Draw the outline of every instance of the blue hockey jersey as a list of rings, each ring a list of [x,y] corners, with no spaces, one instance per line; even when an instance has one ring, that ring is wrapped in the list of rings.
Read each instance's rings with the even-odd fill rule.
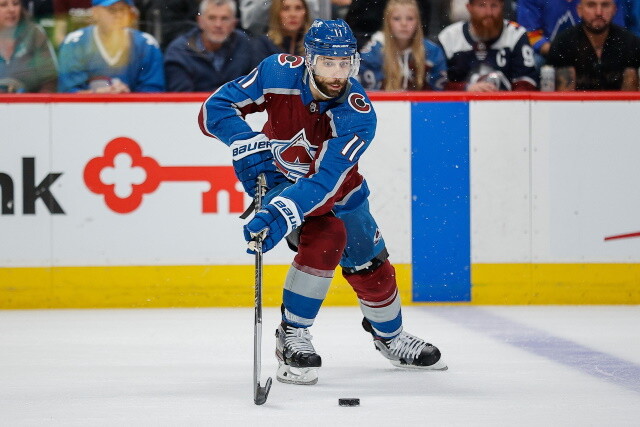
[[[413,59],[409,49],[403,52],[399,59],[401,62],[401,68],[405,75],[405,84],[403,89],[416,90],[443,90],[446,79],[447,66],[445,57],[441,47],[426,38],[424,42],[426,65],[425,87],[412,89],[412,84],[415,80],[414,76],[415,72],[415,68],[412,63]],[[382,89],[384,77],[383,68],[383,59],[384,37],[382,32],[377,32],[372,37],[371,41],[366,44],[361,51],[361,62],[359,75],[359,79],[366,90],[378,90]]]
[[[89,26],[68,34],[60,48],[59,55],[59,73],[58,88],[59,92],[75,92],[89,88],[89,83],[94,79],[117,78],[127,84],[132,92],[157,92],[164,91],[165,84],[162,54],[156,41],[151,35],[133,29],[129,29],[131,43],[128,58],[109,58],[97,35],[97,30],[95,26]]]
[[[373,139],[376,126],[376,116],[371,103],[361,85],[353,78],[349,79],[344,94],[338,98],[325,101],[314,101],[309,85],[309,77],[302,57],[286,54],[276,54],[265,59],[249,74],[225,84],[204,102],[199,115],[199,125],[204,134],[217,138],[229,146],[235,141],[245,140],[257,137],[260,133],[251,129],[244,119],[247,114],[266,110],[268,118],[261,132],[269,138],[276,168],[295,183],[282,192],[282,196],[292,199],[299,205],[305,216],[321,215],[333,210],[338,215],[352,210],[364,203],[369,193],[366,182],[358,170],[358,161]]]

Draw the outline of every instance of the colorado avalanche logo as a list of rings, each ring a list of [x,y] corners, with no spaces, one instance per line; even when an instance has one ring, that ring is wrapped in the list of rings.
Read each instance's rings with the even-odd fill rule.
[[[271,146],[276,165],[288,178],[297,181],[297,179],[306,175],[315,156],[316,151],[318,147],[311,144],[307,138],[303,128],[290,140],[271,140]]]
[[[353,107],[357,111],[361,113],[367,113],[371,111],[371,105],[365,101],[365,97],[361,94],[357,93],[351,93],[348,98],[349,105]]]
[[[280,65],[287,65],[287,63],[290,68],[294,68],[298,67],[304,63],[304,61],[303,57],[287,54],[282,54],[278,56],[278,61]]]

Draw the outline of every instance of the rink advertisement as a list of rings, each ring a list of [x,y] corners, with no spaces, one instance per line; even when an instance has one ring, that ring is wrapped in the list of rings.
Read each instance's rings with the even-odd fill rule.
[[[635,167],[640,151],[632,136],[640,134],[640,122],[627,119],[640,114],[640,99],[545,97],[541,95],[472,98],[461,95],[373,94],[378,120],[377,135],[360,164],[372,190],[371,205],[390,251],[404,303],[430,301],[488,303],[640,303],[640,195],[634,183],[640,182],[640,171]],[[251,306],[252,257],[245,254],[239,215],[250,203],[234,175],[227,146],[201,134],[195,120],[202,96],[196,94],[111,97],[33,96],[0,98],[0,234],[5,244],[0,247],[0,308],[81,307]],[[293,254],[281,244],[266,256],[265,304],[278,305],[283,279]],[[355,305],[355,296],[338,272],[326,304]],[[249,121],[258,129],[265,118],[255,114]]]

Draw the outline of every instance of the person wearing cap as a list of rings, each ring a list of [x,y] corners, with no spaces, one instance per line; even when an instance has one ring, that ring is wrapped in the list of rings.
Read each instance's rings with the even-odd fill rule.
[[[92,0],[92,9],[95,25],[83,28],[68,34],[60,48],[59,55],[59,70],[58,91],[76,93],[117,93],[140,92],[159,92],[164,91],[165,84],[162,53],[156,40],[149,34],[130,28],[133,4],[131,0]]]

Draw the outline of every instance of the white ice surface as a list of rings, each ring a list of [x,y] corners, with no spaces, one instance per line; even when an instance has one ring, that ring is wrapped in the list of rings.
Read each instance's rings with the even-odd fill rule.
[[[427,306],[403,308],[406,331],[426,338],[441,348],[450,369],[445,372],[406,371],[394,368],[374,350],[370,339],[360,326],[361,317],[358,308],[323,307],[312,330],[314,345],[323,358],[319,382],[311,387],[275,383],[264,407],[252,404],[253,309],[187,309],[0,311],[0,426],[60,425],[65,426],[180,426],[273,425],[392,426],[419,425],[442,426],[640,426],[640,338],[640,306],[543,306],[521,307]],[[262,383],[276,371],[273,330],[278,322],[279,310],[264,309]],[[613,370],[592,356],[604,353],[622,362],[623,370]],[[360,407],[338,407],[339,397],[359,397]],[[573,345],[577,346],[572,361],[562,360]],[[591,368],[610,376],[606,379],[588,373]]]

